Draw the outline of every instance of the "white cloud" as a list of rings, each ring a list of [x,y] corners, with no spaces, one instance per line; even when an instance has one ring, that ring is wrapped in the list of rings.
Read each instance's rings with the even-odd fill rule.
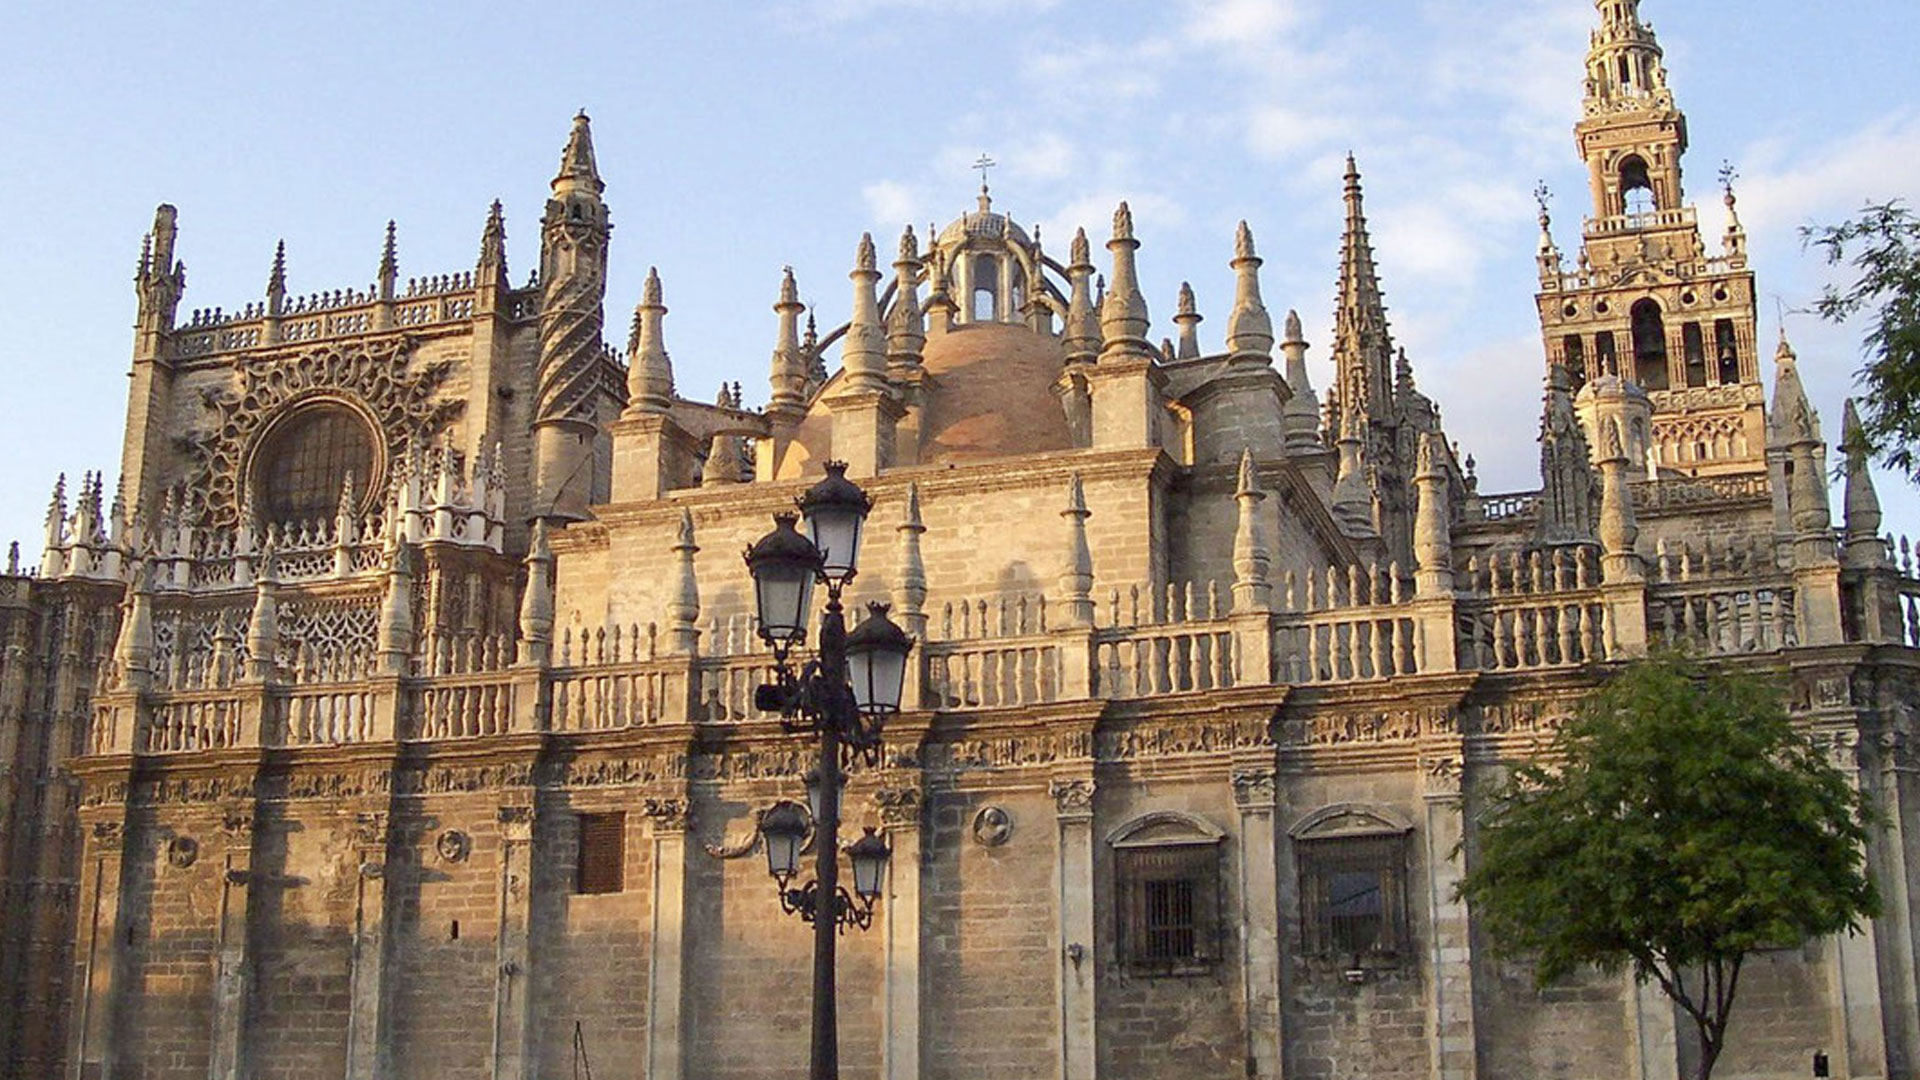
[[[1291,161],[1325,146],[1346,128],[1340,119],[1329,113],[1318,113],[1280,105],[1256,106],[1249,109],[1244,121],[1246,147],[1256,157],[1270,161]]]
[[[1239,48],[1271,42],[1300,24],[1304,15],[1301,4],[1293,0],[1186,0],[1185,9],[1189,20],[1184,27],[1184,34],[1190,40],[1202,44],[1231,46]]]
[[[1044,12],[1057,6],[1061,0],[804,0],[798,5],[797,14],[827,21],[840,22],[866,18],[891,12],[938,12],[953,17],[970,18],[1013,11],[1029,13]]]
[[[1920,185],[1920,115],[1896,114],[1879,118],[1822,146],[1771,140],[1749,147],[1738,188],[1740,213],[1748,229],[1754,233],[1793,229],[1815,218],[1830,218],[1857,210],[1864,202],[1900,197],[1912,199]]]
[[[895,227],[924,219],[922,208],[924,201],[918,190],[900,181],[882,180],[862,187],[862,197],[867,207],[869,217],[875,222]]]
[[[1071,237],[1076,228],[1084,227],[1096,253],[1111,234],[1111,221],[1119,203],[1124,200],[1128,202],[1136,227],[1136,236],[1146,237],[1156,231],[1177,229],[1186,223],[1188,216],[1185,207],[1175,200],[1160,194],[1103,190],[1079,195],[1053,213],[1042,218],[1041,224],[1046,236],[1058,238]],[[1049,242],[1049,248],[1065,246],[1057,239]]]

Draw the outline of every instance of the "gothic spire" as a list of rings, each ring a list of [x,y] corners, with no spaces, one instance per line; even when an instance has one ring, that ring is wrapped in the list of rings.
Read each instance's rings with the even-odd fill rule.
[[[1176,313],[1173,320],[1179,328],[1179,337],[1175,355],[1177,359],[1195,359],[1199,357],[1198,326],[1203,319],[1197,309],[1195,296],[1190,283],[1183,281],[1178,292]]]
[[[266,294],[267,310],[269,315],[279,315],[283,312],[286,292],[285,243],[283,239],[276,243],[276,248],[270,271]]]
[[[1866,447],[1861,443],[1861,422],[1853,399],[1848,398],[1844,405],[1842,446],[1846,454],[1846,481],[1844,499],[1845,550],[1848,564],[1855,567],[1876,568],[1886,565],[1886,549],[1878,534],[1884,517],[1868,466]]]
[[[1536,523],[1538,540],[1549,545],[1589,542],[1594,538],[1593,505],[1593,478],[1589,445],[1574,411],[1571,378],[1563,364],[1550,366],[1540,426],[1540,467],[1542,486]]]
[[[1090,246],[1083,227],[1076,230],[1070,246],[1068,273],[1070,295],[1064,330],[1066,362],[1069,366],[1095,362],[1100,348],[1100,317],[1092,296],[1091,284],[1095,269],[1091,263]]]
[[[1112,257],[1112,282],[1101,311],[1102,358],[1136,354],[1151,354],[1153,348],[1146,338],[1149,322],[1146,302],[1138,283],[1135,255],[1140,245],[1133,233],[1133,220],[1128,204],[1122,201],[1114,214],[1112,235],[1107,245]]]
[[[771,395],[768,407],[769,412],[779,417],[795,420],[804,412],[809,375],[807,358],[800,345],[799,315],[806,310],[800,298],[791,266],[784,268],[778,298],[773,308],[778,317],[778,334],[772,356],[770,375]]]
[[[1337,369],[1334,398],[1343,413],[1352,413],[1364,419],[1383,421],[1392,415],[1394,376],[1394,352],[1366,220],[1359,172],[1353,155],[1348,154],[1345,177],[1346,224],[1343,236],[1333,352]]]
[[[848,389],[871,391],[886,389],[885,337],[879,314],[876,287],[879,277],[875,247],[870,233],[863,233],[856,252],[856,266],[848,275],[854,283],[852,315],[842,348],[842,362]]]
[[[1319,429],[1320,405],[1311,384],[1306,362],[1307,343],[1297,311],[1288,310],[1281,349],[1285,359],[1285,379],[1293,393],[1284,406],[1283,423],[1288,454],[1307,454],[1323,450]]]
[[[595,196],[604,192],[604,185],[598,174],[591,134],[589,117],[583,109],[574,116],[568,141],[564,149],[559,170],[552,183],[555,194],[588,187]]]
[[[391,218],[386,225],[382,254],[378,267],[378,295],[380,299],[390,301],[394,298],[398,270],[397,257],[396,224]]]

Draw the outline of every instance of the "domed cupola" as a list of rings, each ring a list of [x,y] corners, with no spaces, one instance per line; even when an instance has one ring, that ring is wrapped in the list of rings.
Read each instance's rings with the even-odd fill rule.
[[[1059,304],[1059,295],[1045,281],[1039,245],[1025,230],[1004,214],[994,211],[987,186],[983,182],[975,211],[964,214],[941,231],[929,250],[929,260],[938,264],[935,272],[951,291],[955,325],[990,323],[1023,323],[1039,329],[1051,329],[1051,314]],[[1040,303],[1033,303],[1036,286],[1040,294]]]

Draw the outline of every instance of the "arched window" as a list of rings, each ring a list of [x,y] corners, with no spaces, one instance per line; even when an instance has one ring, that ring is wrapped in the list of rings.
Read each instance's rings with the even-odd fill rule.
[[[1619,375],[1617,353],[1613,331],[1601,331],[1596,334],[1596,349],[1598,364],[1597,376],[1615,376]]]
[[[1567,335],[1563,341],[1563,351],[1564,365],[1569,374],[1574,392],[1578,392],[1588,381],[1589,375],[1587,368],[1583,339],[1578,335]]]
[[[980,254],[971,260],[971,296],[969,310],[969,320],[977,322],[989,322],[998,319],[997,301],[1000,275],[999,261],[990,255]]]
[[[1202,973],[1222,956],[1223,921],[1221,912],[1220,849],[1225,833],[1204,820],[1176,811],[1155,811],[1115,829],[1107,839],[1112,849],[1117,955],[1129,972],[1140,976]]]
[[[1667,354],[1663,319],[1658,303],[1650,298],[1643,298],[1634,304],[1631,310],[1632,337],[1635,365],[1635,381],[1644,389],[1651,391],[1668,389],[1670,384],[1667,366]]]
[[[1740,379],[1740,361],[1736,333],[1732,320],[1720,319],[1715,323],[1716,341],[1716,355],[1720,381],[1723,385],[1739,383]]]
[[[1312,813],[1289,830],[1294,845],[1300,886],[1301,941],[1306,955],[1348,970],[1399,966],[1413,953],[1406,897],[1410,824],[1388,808],[1356,804],[1340,804]]]
[[[1622,162],[1620,170],[1620,186],[1624,213],[1631,215],[1650,213],[1657,209],[1657,201],[1645,159],[1633,154]]]
[[[324,403],[302,407],[275,425],[259,450],[253,470],[255,503],[265,520],[283,522],[329,519],[335,513],[345,481],[351,476],[357,492],[364,493],[373,481],[376,453],[373,432],[362,416],[342,404]]]

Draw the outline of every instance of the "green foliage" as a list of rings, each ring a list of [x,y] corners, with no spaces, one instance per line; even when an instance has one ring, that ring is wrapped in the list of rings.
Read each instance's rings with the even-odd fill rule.
[[[1867,205],[1857,217],[1835,226],[1809,226],[1802,229],[1803,243],[1822,250],[1829,265],[1848,263],[1858,276],[1846,289],[1829,284],[1816,304],[1817,313],[1836,324],[1872,308],[1865,346],[1867,361],[1855,376],[1863,390],[1862,429],[1857,447],[1920,483],[1920,360],[1920,217],[1898,201]]]
[[[1459,889],[1498,951],[1532,958],[1541,985],[1591,966],[1656,982],[1693,1018],[1703,1040],[1703,1077],[1711,1075],[1746,953],[1854,928],[1877,910],[1877,894],[1863,867],[1868,813],[1847,780],[1789,720],[1780,687],[1764,678],[1707,669],[1669,654],[1633,664],[1592,695],[1558,736],[1548,763],[1519,766],[1490,796],[1478,836],[1478,855]]]

